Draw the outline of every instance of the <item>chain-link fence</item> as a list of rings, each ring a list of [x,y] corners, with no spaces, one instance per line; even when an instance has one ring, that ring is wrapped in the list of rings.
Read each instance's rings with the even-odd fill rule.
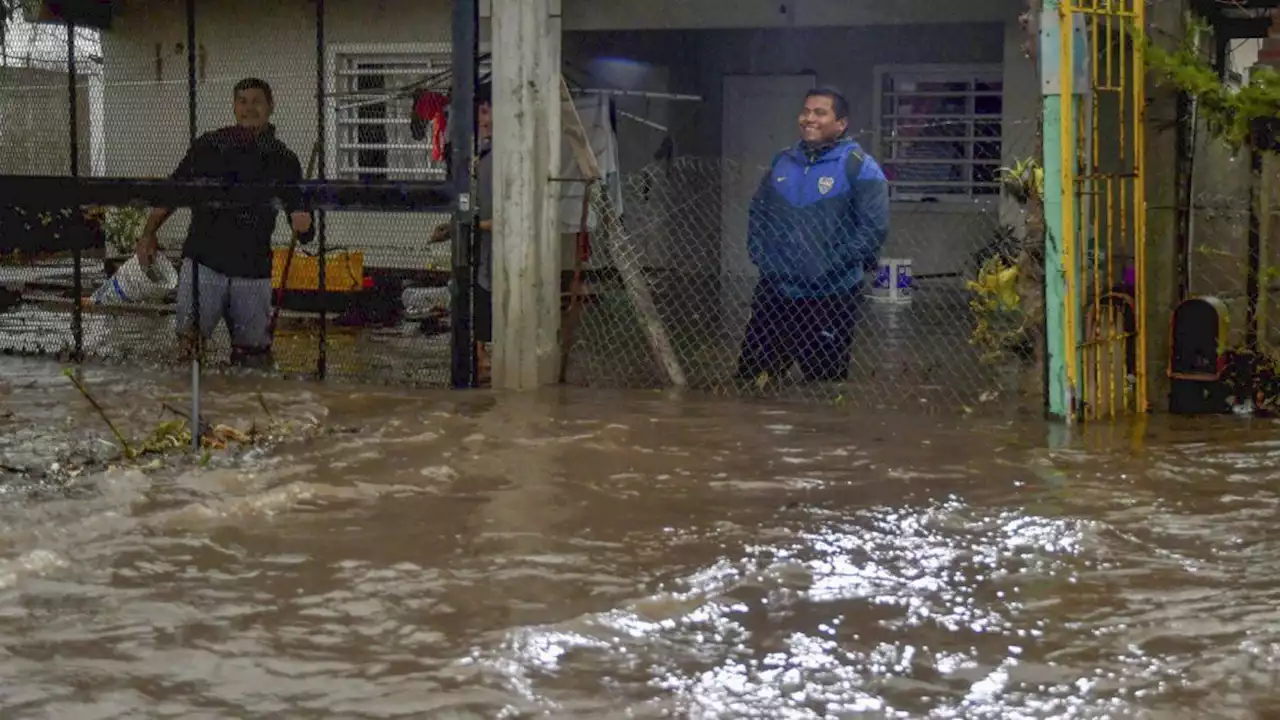
[[[887,173],[891,205],[885,239],[841,245],[843,219],[821,213],[752,217],[751,198],[768,170],[756,159],[675,154],[596,189],[584,262],[571,295],[564,330],[573,337],[567,380],[580,384],[637,387],[671,384],[862,405],[949,408],[1022,403],[1043,384],[1037,369],[1042,232],[1035,220],[1039,120],[1003,112],[1000,72],[967,82],[956,102],[945,85],[884,90],[904,103],[872,128],[851,133]],[[114,28],[100,37],[60,36],[40,66],[4,78],[2,175],[44,174],[164,182],[179,169],[194,139],[235,124],[237,82],[258,77],[271,84],[273,144],[305,180],[349,184],[440,182],[447,177],[441,118],[452,63],[449,14],[432,4],[355,11],[359,3],[283,3],[262,9],[245,0],[195,3],[194,42],[184,33],[185,3],[140,2],[122,5]],[[451,214],[364,204],[328,207],[314,216],[319,238],[296,246],[290,215],[277,205],[269,233],[271,253],[257,262],[254,312],[235,307],[222,276],[201,274],[201,295],[224,317],[208,343],[211,368],[231,364],[236,332],[268,315],[274,366],[282,373],[444,385],[457,365],[457,310],[451,306],[452,246],[429,240]],[[132,258],[150,209],[125,202],[57,211],[10,206],[0,216],[0,351],[82,356],[134,365],[174,363],[183,357],[176,320],[183,302],[180,265],[193,214],[180,203],[158,232],[163,275],[142,274]],[[775,277],[799,271],[803,281],[760,285],[760,263]],[[816,279],[827,265],[866,276]],[[565,268],[572,275],[576,245],[568,235]],[[788,232],[804,240],[793,248],[781,237]]]
[[[1189,297],[1217,297],[1229,310],[1230,344],[1237,347],[1243,344],[1246,326],[1250,228],[1252,200],[1255,178],[1247,149],[1234,150],[1200,126],[1191,160],[1190,216],[1187,223],[1186,247],[1183,251],[1185,283]]]
[[[567,371],[570,383],[639,387],[682,385],[719,391],[869,406],[958,409],[1026,401],[1041,382],[1036,370],[1042,236],[1029,187],[1038,171],[1038,123],[957,123],[954,132],[935,119],[916,145],[855,131],[885,170],[891,199],[885,242],[877,254],[879,218],[824,206],[821,195],[841,196],[850,181],[839,167],[818,180],[816,196],[804,199],[781,187],[759,192],[765,200],[752,201],[760,185],[782,185],[795,179],[774,178],[767,167],[745,166],[730,158],[683,157],[649,166],[611,186],[597,186],[590,214],[588,242],[582,245],[568,323],[574,341]],[[855,192],[875,192],[861,182],[854,181]]]
[[[26,24],[6,34],[5,64],[0,67],[0,175],[155,180],[157,188],[176,175],[204,177],[213,169],[247,183],[315,181],[353,186],[441,184],[448,178],[446,119],[453,69],[450,8],[425,6],[393,21],[388,10],[352,13],[353,3],[283,3],[246,12],[251,2],[194,2],[194,44],[188,41],[185,3],[142,2],[118,6],[112,30],[100,34],[79,28],[70,44],[64,26]],[[453,220],[448,207],[425,210],[399,199],[381,207],[367,198],[349,208],[332,202],[311,213],[313,229],[300,234],[287,206],[211,205],[205,221],[224,230],[204,243],[199,295],[201,315],[220,322],[206,343],[207,369],[225,368],[233,359],[233,345],[271,346],[270,366],[285,374],[443,385],[451,379],[451,244],[430,241],[436,228]],[[184,360],[177,311],[192,299],[178,276],[193,245],[192,210],[177,206],[158,231],[159,261],[145,272],[133,257],[152,208],[136,204],[51,207],[0,202],[0,352],[86,358],[130,365],[169,365]],[[265,107],[247,106],[235,89],[245,78],[260,78],[269,85],[266,132],[243,139],[229,128]],[[251,248],[248,235],[269,236],[270,247]],[[213,145],[226,151],[210,166],[203,153]],[[236,165],[249,155],[267,159],[256,165]]]
[[[1173,372],[1171,402],[1178,412],[1253,408],[1269,411],[1280,402],[1279,371],[1280,328],[1276,316],[1280,301],[1280,163],[1274,154],[1246,146],[1234,148],[1201,125],[1197,127],[1193,149],[1183,166],[1190,165],[1187,210],[1177,236],[1179,299],[1195,301],[1175,314],[1170,368]],[[1216,301],[1213,314],[1201,313],[1205,300]],[[1225,337],[1220,337],[1218,319],[1225,318]],[[1204,383],[1205,374],[1218,378],[1220,384]]]
[[[1252,154],[1247,146],[1235,149],[1200,128],[1191,167],[1191,199],[1182,270],[1188,297],[1212,297],[1222,302],[1228,317],[1227,347],[1237,351],[1256,345],[1272,349],[1280,347],[1280,326],[1275,317],[1280,304],[1280,244],[1275,240],[1280,224],[1280,164],[1271,153]]]

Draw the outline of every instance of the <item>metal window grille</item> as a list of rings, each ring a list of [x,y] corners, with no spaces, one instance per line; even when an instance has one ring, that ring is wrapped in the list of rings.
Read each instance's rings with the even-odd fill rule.
[[[414,84],[448,71],[451,66],[451,51],[448,42],[412,46],[392,45],[381,47],[338,46],[331,51],[330,74],[330,111],[333,117],[330,156],[339,179],[374,180],[443,181],[447,175],[445,162],[431,160],[431,133],[423,140],[415,140],[409,131],[414,99]]]
[[[971,202],[998,198],[1003,129],[1003,81],[999,66],[945,66],[890,66],[877,69],[878,83],[876,129],[879,156],[890,179],[891,197],[899,201],[939,202]]]

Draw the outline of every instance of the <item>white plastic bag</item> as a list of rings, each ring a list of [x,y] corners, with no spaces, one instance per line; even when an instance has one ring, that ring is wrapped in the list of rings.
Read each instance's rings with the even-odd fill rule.
[[[162,255],[157,254],[151,266],[144,270],[135,254],[118,269],[114,275],[95,291],[92,297],[92,302],[97,305],[116,305],[162,301],[168,293],[176,289],[178,282],[178,272],[172,263]]]

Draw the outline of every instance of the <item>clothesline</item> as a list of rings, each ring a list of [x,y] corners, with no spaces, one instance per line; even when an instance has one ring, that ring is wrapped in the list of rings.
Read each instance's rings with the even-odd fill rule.
[[[571,83],[569,87],[570,94],[592,96],[623,97],[637,97],[673,101],[689,101],[700,102],[704,99],[698,95],[650,91],[575,87]],[[669,127],[633,113],[618,109],[617,115],[664,133],[669,132]]]
[[[612,89],[588,88],[576,88],[570,87],[570,94],[597,95],[624,97],[640,97],[652,99],[659,99],[677,101],[694,101],[699,102],[703,101],[703,97],[698,95],[651,91]]]

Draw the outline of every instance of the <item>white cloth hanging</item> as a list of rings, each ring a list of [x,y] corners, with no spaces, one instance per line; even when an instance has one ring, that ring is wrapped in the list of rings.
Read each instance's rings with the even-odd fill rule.
[[[612,203],[613,212],[620,217],[623,211],[618,145],[616,135],[611,120],[611,99],[604,96],[586,96],[574,98],[574,105],[580,118],[598,166],[604,186]],[[562,233],[575,233],[579,230],[585,183],[560,182],[560,225]],[[561,178],[585,178],[576,162],[568,142],[562,144]],[[594,230],[599,222],[598,209],[592,206],[588,218],[588,230]]]

